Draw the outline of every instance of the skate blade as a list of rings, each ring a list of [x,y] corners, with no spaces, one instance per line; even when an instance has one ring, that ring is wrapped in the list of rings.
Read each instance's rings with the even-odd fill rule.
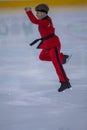
[[[66,63],[71,59],[72,55],[71,55],[67,58]]]

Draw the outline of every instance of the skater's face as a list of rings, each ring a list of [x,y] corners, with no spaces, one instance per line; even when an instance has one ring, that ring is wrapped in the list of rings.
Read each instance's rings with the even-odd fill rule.
[[[42,19],[48,15],[44,12],[37,11],[36,14],[37,18],[41,20]]]

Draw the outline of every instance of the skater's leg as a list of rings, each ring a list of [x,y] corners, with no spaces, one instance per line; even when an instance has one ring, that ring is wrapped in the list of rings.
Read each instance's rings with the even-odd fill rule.
[[[64,54],[62,53],[60,53],[60,62],[63,63],[64,58]]]
[[[49,52],[49,49],[43,49],[40,54],[39,57],[40,60],[48,61],[52,61],[51,60]]]
[[[58,40],[58,47],[57,45],[58,52],[58,56],[59,54],[61,64],[65,64],[67,61],[69,57],[69,55],[65,55],[65,54],[61,52],[60,54],[61,47],[61,43],[59,39]]]
[[[57,47],[53,47],[55,48],[50,49],[50,54],[51,60],[53,64],[57,74],[60,82],[68,82],[69,80],[69,79],[66,74],[64,69],[61,63],[60,56],[60,51],[59,53]]]

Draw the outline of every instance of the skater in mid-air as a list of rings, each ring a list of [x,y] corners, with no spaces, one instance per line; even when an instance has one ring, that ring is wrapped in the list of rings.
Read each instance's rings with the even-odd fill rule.
[[[69,55],[64,55],[64,54],[60,52],[61,47],[61,43],[58,36],[55,33],[55,29],[54,27],[51,19],[48,15],[49,8],[48,5],[44,4],[40,4],[35,7],[35,8],[37,19],[32,12],[31,7],[25,7],[25,10],[28,17],[33,24],[37,24],[38,25],[38,29],[41,36],[41,38],[35,40],[30,44],[31,46],[35,44],[36,42],[40,41],[40,43],[37,47],[38,49],[42,49],[40,55],[39,54],[39,59],[45,61],[50,61],[52,62],[58,76],[59,81],[61,84],[59,88],[58,87],[58,92],[61,92],[65,90],[66,89],[72,88],[71,87],[71,85],[68,77],[67,76],[63,67],[63,63],[64,64],[66,63],[68,58],[69,58]]]

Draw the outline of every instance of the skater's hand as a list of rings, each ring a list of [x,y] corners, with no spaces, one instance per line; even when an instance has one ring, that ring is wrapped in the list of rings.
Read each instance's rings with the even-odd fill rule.
[[[31,10],[31,7],[25,7],[24,9],[26,12]]]

